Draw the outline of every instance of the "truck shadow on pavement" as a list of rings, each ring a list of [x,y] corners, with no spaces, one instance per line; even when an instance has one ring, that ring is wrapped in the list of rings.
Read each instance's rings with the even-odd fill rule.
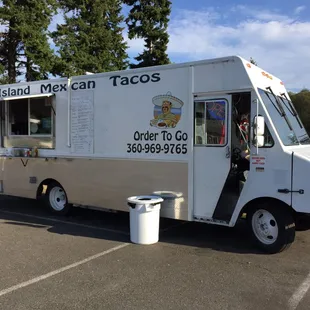
[[[86,209],[74,208],[68,216],[51,215],[40,203],[36,201],[14,198],[5,199],[0,197],[0,220],[3,224],[40,229],[44,229],[51,233],[63,235],[80,236],[88,238],[95,238],[112,241],[123,242],[130,242],[129,213],[125,212],[112,213]],[[219,226],[193,222],[186,222],[161,218],[160,221],[160,230],[159,243],[192,247],[197,248],[203,253],[207,253],[211,250],[241,254],[265,254],[257,249],[253,244],[246,226],[245,220],[241,220],[234,228]]]

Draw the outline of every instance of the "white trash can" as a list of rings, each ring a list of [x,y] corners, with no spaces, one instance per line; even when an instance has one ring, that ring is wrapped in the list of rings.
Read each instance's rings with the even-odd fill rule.
[[[164,200],[162,204],[161,205],[160,216],[166,218],[176,219],[180,219],[183,217],[187,216],[187,207],[186,209],[184,205],[182,209],[182,203],[184,202],[184,198],[182,193],[178,192],[168,191],[157,191],[152,193],[152,195],[163,198]]]
[[[154,196],[134,196],[126,199],[130,208],[130,236],[131,242],[144,245],[157,243],[159,239],[160,210],[161,206],[162,198]]]

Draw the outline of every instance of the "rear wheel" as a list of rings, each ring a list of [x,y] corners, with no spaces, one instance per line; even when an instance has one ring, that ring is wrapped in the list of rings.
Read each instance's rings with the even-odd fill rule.
[[[68,202],[67,196],[65,191],[61,185],[55,182],[49,184],[45,195],[45,202],[49,209],[54,213],[62,214],[66,214],[70,211],[71,207],[71,206]]]
[[[289,209],[280,204],[274,205],[273,201],[268,203],[264,203],[251,208],[247,214],[247,218],[250,230],[255,243],[264,251],[271,254],[277,253],[289,248],[295,239],[295,225],[293,216]]]

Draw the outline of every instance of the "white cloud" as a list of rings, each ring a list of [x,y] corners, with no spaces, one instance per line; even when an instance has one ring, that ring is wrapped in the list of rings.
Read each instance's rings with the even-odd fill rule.
[[[272,20],[275,21],[279,21],[288,20],[288,18],[286,15],[280,14],[276,12],[272,12],[265,9],[259,8],[249,7],[242,5],[237,5],[231,9],[231,11],[236,13],[240,15],[240,14],[260,20],[264,21],[268,21]]]
[[[296,7],[296,9],[294,11],[295,14],[299,14],[306,9],[306,6],[300,6]]]
[[[6,26],[8,25],[0,24],[0,33],[3,32],[7,31],[8,27]]]
[[[213,11],[198,12],[194,11],[179,11],[177,15],[171,19],[169,27],[170,40],[168,48],[168,52],[171,60],[178,59],[194,60],[232,55],[239,55],[247,59],[253,58],[257,61],[259,66],[282,79],[289,89],[299,89],[303,87],[310,87],[309,73],[310,69],[310,22],[302,22],[294,21],[289,16],[267,11],[261,11],[257,12],[253,9],[245,7],[235,7],[230,11],[229,20],[238,20],[233,24],[227,24],[226,18],[224,25],[221,15]],[[143,50],[143,40],[133,40],[129,42],[131,56]]]

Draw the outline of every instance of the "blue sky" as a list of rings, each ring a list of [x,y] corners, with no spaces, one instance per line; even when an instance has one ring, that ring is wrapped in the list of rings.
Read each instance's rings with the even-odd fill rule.
[[[276,0],[233,2],[226,0],[219,1],[187,0],[173,0],[169,26],[170,41],[168,48],[169,58],[174,62],[180,62],[233,55],[239,55],[247,59],[253,58],[257,61],[259,66],[282,79],[289,90],[297,91],[305,87],[310,88],[310,4],[305,1],[288,2]],[[143,49],[143,40],[138,39],[129,41],[129,56],[134,56]]]

